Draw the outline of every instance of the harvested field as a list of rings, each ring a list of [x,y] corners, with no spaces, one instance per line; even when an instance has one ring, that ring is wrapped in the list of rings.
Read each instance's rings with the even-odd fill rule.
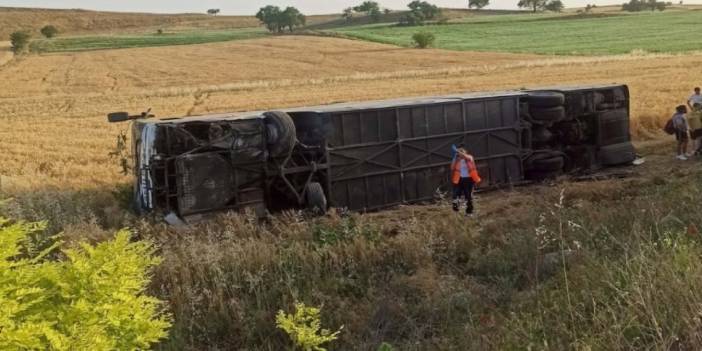
[[[160,116],[177,116],[229,111],[254,110],[360,100],[563,84],[617,82],[629,84],[632,92],[633,130],[638,137],[650,136],[670,113],[671,108],[684,100],[690,87],[700,84],[689,73],[689,68],[700,66],[702,54],[670,55],[628,55],[592,58],[553,58],[528,55],[500,54],[407,49],[364,42],[319,37],[285,37],[206,45],[27,56],[11,62],[0,70],[0,79],[8,84],[0,92],[0,114],[5,127],[0,133],[0,149],[12,151],[0,154],[5,187],[14,184],[26,189],[54,184],[79,188],[85,185],[111,184],[124,180],[115,167],[100,166],[113,163],[107,157],[120,126],[104,123],[105,113],[120,110],[137,112],[150,107]]]

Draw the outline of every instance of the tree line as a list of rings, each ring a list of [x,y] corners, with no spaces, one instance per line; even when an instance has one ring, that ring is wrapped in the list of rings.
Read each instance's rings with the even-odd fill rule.
[[[306,16],[294,7],[286,7],[283,11],[277,6],[269,5],[259,9],[256,16],[269,31],[281,33],[287,29],[292,32],[294,28],[306,25]],[[414,0],[408,4],[409,11],[400,18],[398,25],[407,26],[423,25],[425,21],[437,19],[441,16],[441,9],[437,6],[426,1]],[[377,1],[367,0],[356,6],[345,8],[340,16],[349,22],[359,14],[366,16],[373,22],[378,22],[386,15],[391,13],[391,9],[383,8]],[[564,7],[562,0],[519,0],[517,5],[521,8],[529,8],[532,12],[545,11],[561,12]],[[468,0],[468,7],[472,9],[482,9],[490,4],[490,0]],[[631,0],[635,1],[650,1],[648,0]]]

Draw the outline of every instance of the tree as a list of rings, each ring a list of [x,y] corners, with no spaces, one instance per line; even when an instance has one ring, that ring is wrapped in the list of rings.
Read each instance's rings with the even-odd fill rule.
[[[633,12],[637,12],[647,10],[655,11],[656,10],[663,11],[666,9],[666,5],[664,2],[660,2],[655,0],[630,0],[629,3],[623,4],[622,9],[625,11]]]
[[[269,31],[274,32],[282,32],[283,25],[280,22],[282,12],[278,6],[269,5],[264,7],[259,10],[255,17],[261,21],[266,27]]]
[[[343,10],[342,17],[343,18],[348,22],[350,22],[352,19],[354,15],[354,11],[353,8],[349,7]]]
[[[665,2],[653,0],[649,0],[647,3],[647,7],[652,11],[659,10],[659,11],[663,11],[665,10],[667,5]]]
[[[60,250],[62,241],[50,240],[38,248],[36,238],[41,236],[45,225],[38,223],[13,223],[0,217],[0,304],[2,311],[0,318],[0,350],[30,349],[39,350],[125,350],[149,349],[152,344],[167,336],[167,331],[171,324],[171,317],[162,310],[162,302],[146,293],[150,272],[160,261],[153,246],[147,242],[131,240],[131,234],[125,230],[117,233],[113,239],[93,246],[85,243],[70,249]]]
[[[280,15],[281,17],[279,21],[283,27],[288,27],[289,31],[293,32],[294,27],[304,26],[306,22],[306,18],[297,8],[293,7],[287,7]]]
[[[210,15],[216,16],[220,11],[220,9],[208,9],[207,12]]]
[[[295,27],[306,25],[306,17],[296,7],[288,7],[283,11],[277,6],[268,5],[268,6],[261,8],[256,15],[256,16],[266,27],[269,31],[274,32],[282,33],[285,28],[288,28],[291,33]]]
[[[16,54],[20,53],[26,49],[29,43],[31,36],[29,32],[23,31],[15,31],[10,36],[11,47],[12,51]]]
[[[561,0],[551,0],[545,5],[545,9],[549,11],[556,12],[562,12],[564,5]]]
[[[438,16],[441,12],[437,6],[424,1],[415,0],[411,2],[408,6],[411,12],[415,12],[422,18],[425,20],[429,20],[433,19]]]
[[[439,8],[437,6],[424,1],[415,0],[411,2],[408,6],[410,11],[401,18],[399,25],[404,26],[408,26],[423,25],[426,20],[434,19],[441,13]]]
[[[488,5],[489,5],[489,0],[469,0],[468,7],[470,8],[481,9]]]
[[[534,13],[545,8],[546,5],[548,0],[520,0],[518,3],[518,7],[523,8],[531,8]]]
[[[373,21],[377,22],[380,18],[382,14],[380,7],[378,3],[374,1],[365,1],[360,5],[353,7],[353,10],[357,12],[362,12],[367,14]]]
[[[400,26],[416,26],[423,25],[423,18],[417,13],[411,11],[401,17],[398,24]]]
[[[40,29],[41,34],[45,37],[50,39],[54,37],[58,34],[58,30],[55,26],[51,25],[47,25]]]

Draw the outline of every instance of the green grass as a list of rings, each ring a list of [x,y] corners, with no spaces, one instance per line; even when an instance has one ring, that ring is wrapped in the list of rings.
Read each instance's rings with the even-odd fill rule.
[[[634,50],[643,50],[649,52],[679,52],[702,50],[702,42],[699,38],[699,27],[702,22],[702,11],[670,11],[666,12],[627,14],[615,16],[563,16],[549,14],[485,16],[467,19],[461,22],[447,25],[432,25],[421,27],[401,27],[389,25],[377,25],[361,26],[338,29],[334,32],[360,39],[403,46],[411,46],[411,35],[419,31],[429,31],[436,35],[435,47],[444,49],[570,55],[599,55],[629,53]]]
[[[198,44],[256,38],[268,35],[263,29],[244,28],[244,29],[201,31],[174,32],[167,32],[163,34],[154,33],[127,35],[104,35],[61,37],[53,39],[41,39],[32,41],[30,47],[32,52],[61,52],[95,50],[163,46]]]

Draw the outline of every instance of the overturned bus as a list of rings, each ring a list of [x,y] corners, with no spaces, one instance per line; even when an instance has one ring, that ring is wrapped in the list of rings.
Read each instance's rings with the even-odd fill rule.
[[[590,173],[606,167],[630,163],[636,158],[629,132],[629,93],[626,85],[597,85],[483,93],[472,93],[284,109],[280,111],[222,114],[179,118],[151,119],[120,113],[109,114],[109,121],[135,120],[132,129],[134,168],[134,204],[137,211],[176,215],[182,218],[210,212],[251,207],[259,212],[305,207],[319,211],[332,207],[360,211],[371,211],[401,204],[431,201],[447,189],[452,145],[463,143],[474,157],[483,180],[482,188],[503,187],[551,178],[566,173]]]

